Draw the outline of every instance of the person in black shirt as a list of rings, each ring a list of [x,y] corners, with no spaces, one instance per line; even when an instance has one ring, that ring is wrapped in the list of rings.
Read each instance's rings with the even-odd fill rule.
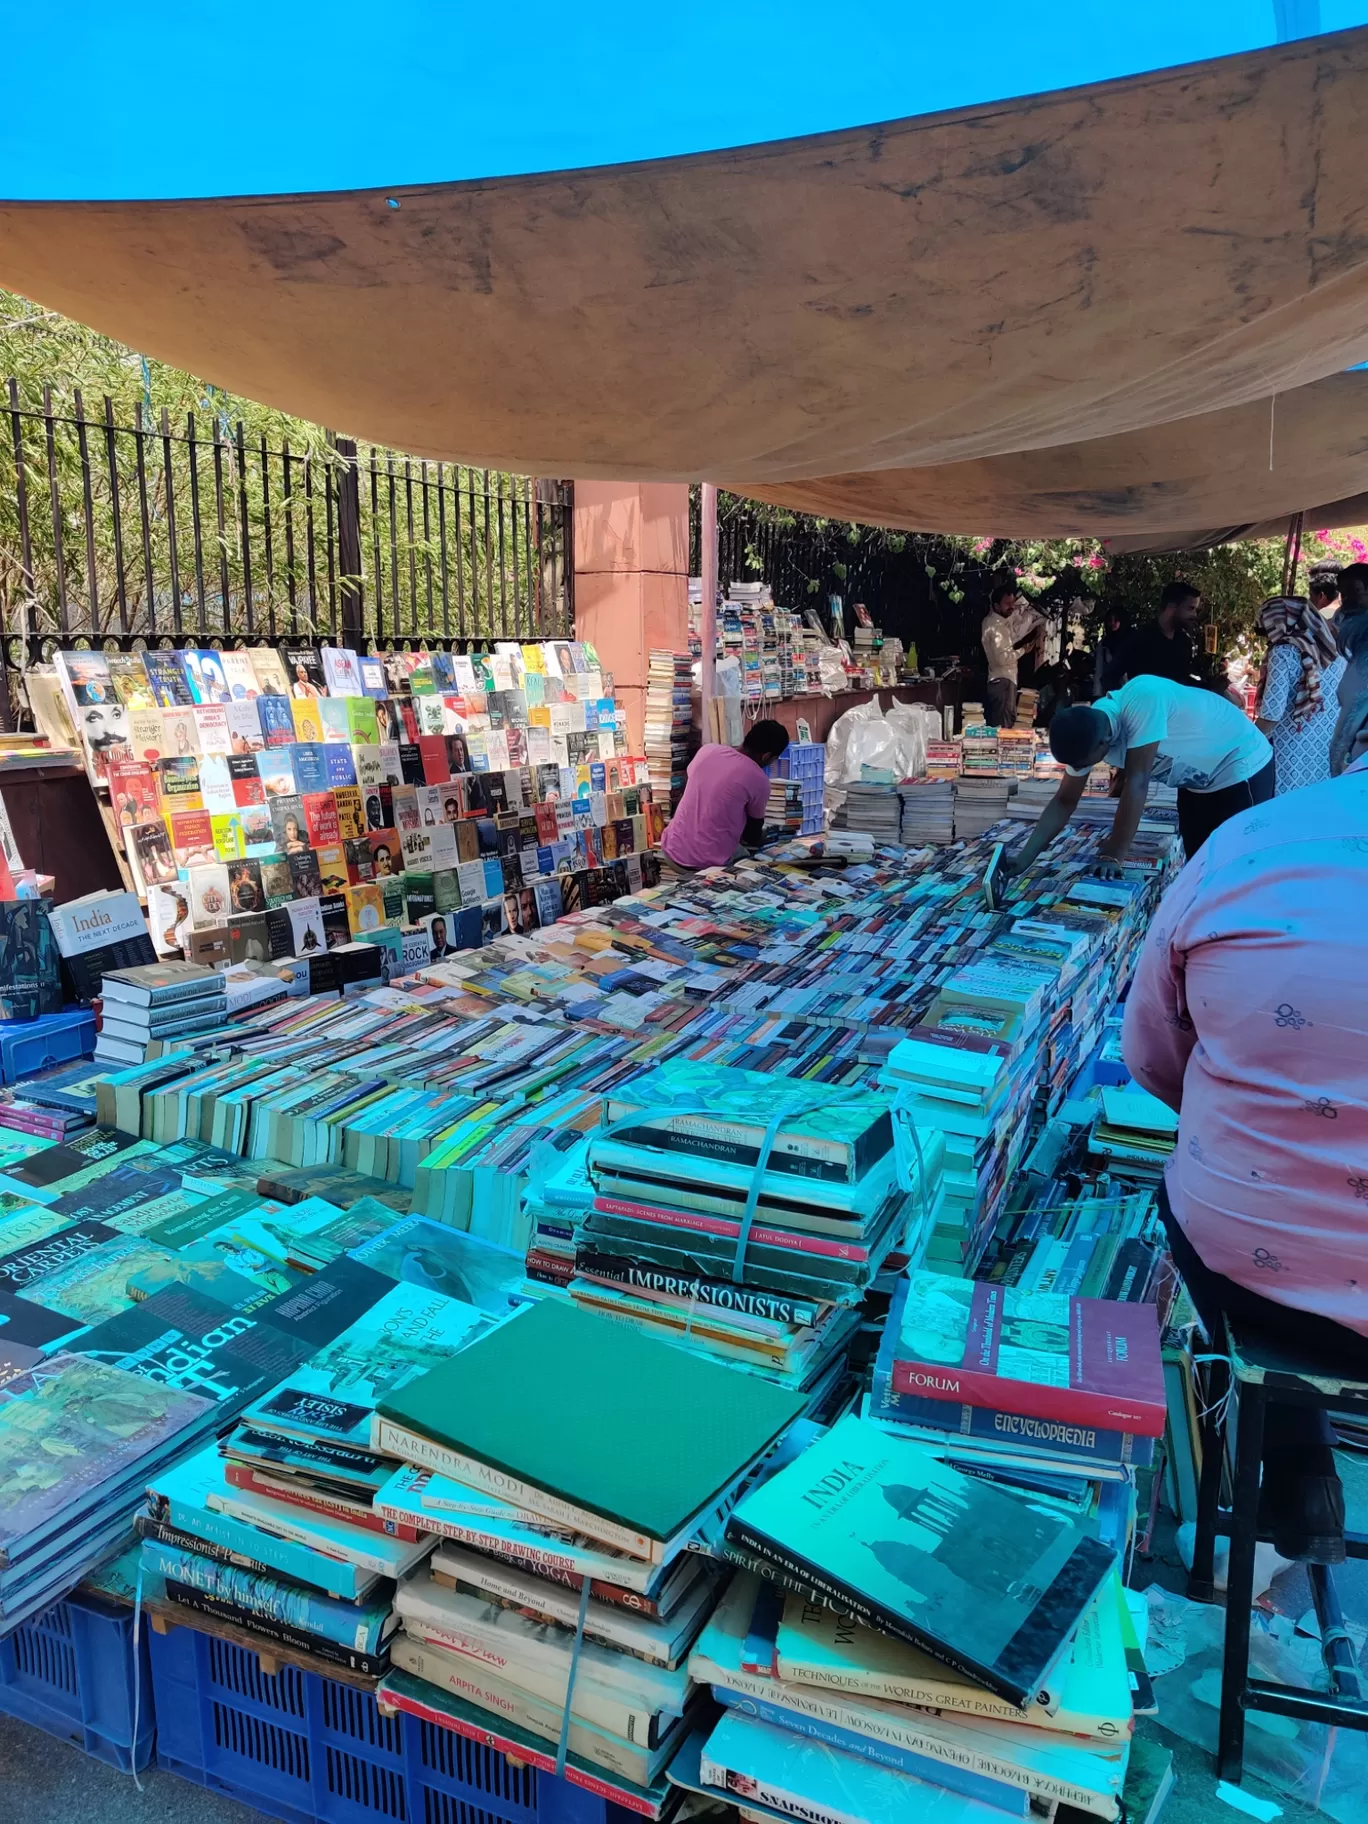
[[[1176,581],[1164,587],[1156,620],[1135,634],[1124,651],[1122,662],[1125,679],[1143,675],[1159,676],[1185,686],[1221,690],[1225,687],[1210,677],[1192,631],[1198,622],[1201,600],[1200,591],[1191,583]]]
[[[1104,630],[1095,650],[1091,693],[1095,697],[1107,694],[1120,687],[1124,679],[1124,659],[1128,641],[1121,631],[1121,616],[1113,609],[1106,614]]]

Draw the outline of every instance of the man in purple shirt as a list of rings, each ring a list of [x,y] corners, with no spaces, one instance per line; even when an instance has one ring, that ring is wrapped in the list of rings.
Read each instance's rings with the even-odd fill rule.
[[[773,719],[756,722],[739,749],[719,744],[702,745],[689,765],[684,793],[664,833],[662,847],[667,860],[679,868],[691,871],[729,864],[743,844],[754,848],[760,841],[770,782],[764,769],[778,759],[788,746],[789,736],[783,726]]]

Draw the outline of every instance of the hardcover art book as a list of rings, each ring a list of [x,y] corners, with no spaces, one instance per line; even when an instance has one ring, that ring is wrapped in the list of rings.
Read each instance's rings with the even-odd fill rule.
[[[1022,1706],[1032,1699],[1115,1563],[1115,1553],[1061,1512],[1052,1512],[951,1467],[932,1448],[894,1439],[868,1421],[847,1416],[787,1468],[743,1498],[727,1523],[726,1536],[753,1569],[890,1633]]]
[[[908,1275],[896,1292],[887,1327],[887,1369],[892,1391],[946,1404],[946,1426],[956,1426],[960,1406],[1083,1427],[1155,1437],[1163,1434],[1167,1408],[1157,1318],[1154,1306],[1035,1292],[922,1271]]]

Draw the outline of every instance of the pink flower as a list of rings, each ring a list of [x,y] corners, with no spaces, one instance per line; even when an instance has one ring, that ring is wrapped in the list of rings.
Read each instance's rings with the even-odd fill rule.
[[[1331,537],[1331,531],[1328,529],[1320,531],[1316,531],[1313,535],[1317,540],[1324,543],[1329,541]]]
[[[982,538],[973,540],[972,549],[975,554],[981,554],[987,551],[991,548],[992,540],[987,538]]]
[[[1104,560],[1100,554],[1093,554],[1087,560],[1087,567],[1094,570],[1102,568],[1104,564]]]
[[[1368,560],[1368,547],[1363,540],[1353,538],[1350,542],[1354,558],[1358,561]]]

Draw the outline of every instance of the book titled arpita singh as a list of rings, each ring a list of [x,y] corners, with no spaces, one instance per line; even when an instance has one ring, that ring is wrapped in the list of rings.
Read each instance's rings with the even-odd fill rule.
[[[746,1495],[727,1522],[726,1537],[756,1569],[907,1642],[1024,1708],[1034,1697],[1115,1561],[1115,1553],[1070,1519],[953,1469],[930,1447],[892,1438],[869,1422],[847,1416],[779,1474]]]

